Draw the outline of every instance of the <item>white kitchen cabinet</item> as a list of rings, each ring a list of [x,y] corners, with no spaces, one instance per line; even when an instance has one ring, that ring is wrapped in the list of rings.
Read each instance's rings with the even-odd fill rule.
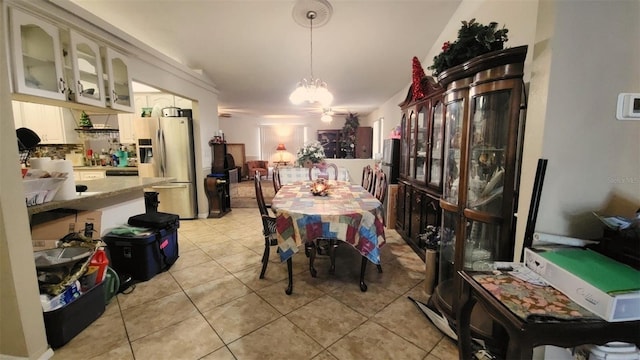
[[[95,42],[73,30],[69,30],[69,43],[65,46],[70,54],[70,60],[68,54],[65,58],[65,71],[69,85],[70,90],[73,95],[73,99],[77,102],[100,107],[105,107],[105,98],[104,75],[99,47]]]
[[[132,144],[137,142],[135,132],[133,125],[134,119],[140,115],[133,114],[118,114],[118,122],[119,136],[119,140],[121,144]]]
[[[174,105],[182,109],[192,109],[192,100],[183,98],[176,96],[174,98]]]
[[[163,108],[175,106],[174,97],[172,94],[160,93],[155,94],[147,94],[147,107],[153,108],[152,113],[153,115],[157,114],[157,116],[163,116],[161,111]]]
[[[80,180],[89,180],[106,178],[106,171],[98,170],[92,170],[86,171],[82,170],[84,171],[78,171],[78,172],[80,176]]]
[[[14,92],[60,100],[66,100],[66,85],[64,77],[59,29],[55,26],[39,18],[11,7],[11,39],[13,63]]]
[[[14,107],[18,106],[20,115],[14,119],[16,128],[21,127],[25,127],[31,129],[39,136],[41,140],[40,144],[68,144],[79,143],[79,139],[75,130],[76,124],[70,111],[67,109],[47,105],[24,102],[14,102]]]
[[[103,47],[102,52],[104,59],[104,68],[107,75],[108,90],[107,97],[108,101],[107,103],[111,108],[128,112],[134,112],[132,86],[127,57],[111,48]]]
[[[143,108],[148,107],[146,94],[134,93],[134,105],[135,109],[134,114],[136,116],[142,116]]]
[[[22,120],[22,116],[21,103],[16,101],[12,101],[13,119],[14,117],[15,128],[17,129],[21,127],[24,127],[24,124]]]

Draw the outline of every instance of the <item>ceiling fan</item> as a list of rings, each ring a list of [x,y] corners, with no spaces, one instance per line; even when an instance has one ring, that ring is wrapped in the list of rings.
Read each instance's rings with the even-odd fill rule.
[[[350,111],[334,109],[335,108],[324,108],[322,109],[322,113],[321,120],[324,122],[331,122],[335,116],[341,116],[345,117],[350,115],[351,114],[357,115],[357,113],[354,113]]]

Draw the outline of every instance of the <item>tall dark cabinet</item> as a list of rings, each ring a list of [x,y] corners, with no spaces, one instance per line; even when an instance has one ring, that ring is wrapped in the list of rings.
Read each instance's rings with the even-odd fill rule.
[[[521,148],[524,121],[525,105],[523,82],[523,70],[527,47],[522,46],[493,52],[479,56],[463,64],[443,71],[438,78],[440,84],[446,87],[444,98],[445,118],[443,190],[439,205],[442,210],[442,224],[438,284],[431,299],[442,313],[454,321],[461,280],[456,271],[465,270],[489,270],[492,261],[512,261],[514,253],[515,215],[517,205]],[[482,309],[473,309],[477,316],[472,318],[472,329],[479,336],[491,336],[491,327],[483,328]]]
[[[424,260],[426,244],[418,236],[425,231],[427,225],[439,226],[441,214],[439,203],[442,189],[444,112],[443,98],[444,90],[432,77],[424,77],[421,84],[424,96],[416,99],[411,87],[403,103],[399,104],[402,112],[401,129],[402,127],[400,169],[396,213],[396,229],[420,257]]]
[[[342,129],[328,129],[326,130],[317,130],[317,139],[323,146],[326,158],[346,158],[347,154],[342,147]],[[372,158],[373,127],[357,127],[356,132],[355,147],[352,156],[355,158]]]
[[[230,159],[227,152],[227,143],[221,143],[209,142],[212,156],[211,173],[205,178],[204,182],[205,192],[208,198],[209,212],[209,217],[222,217],[231,210],[230,185],[229,170],[235,169],[235,164],[230,164]]]

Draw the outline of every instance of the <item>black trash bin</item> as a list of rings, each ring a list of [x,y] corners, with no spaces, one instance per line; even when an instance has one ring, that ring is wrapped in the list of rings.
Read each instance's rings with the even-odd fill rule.
[[[157,213],[158,211],[158,206],[159,202],[158,197],[159,193],[157,192],[156,192],[149,191],[144,193],[145,205],[145,209],[146,213]]]

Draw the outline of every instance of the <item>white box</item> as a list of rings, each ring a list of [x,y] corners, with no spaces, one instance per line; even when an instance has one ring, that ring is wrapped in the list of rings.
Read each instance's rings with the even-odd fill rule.
[[[640,291],[636,291],[619,294],[609,294],[597,288],[570,272],[550,261],[528,248],[525,248],[524,262],[526,266],[544,278],[550,284],[555,288],[563,293],[573,301],[607,321],[614,322],[640,320]]]

